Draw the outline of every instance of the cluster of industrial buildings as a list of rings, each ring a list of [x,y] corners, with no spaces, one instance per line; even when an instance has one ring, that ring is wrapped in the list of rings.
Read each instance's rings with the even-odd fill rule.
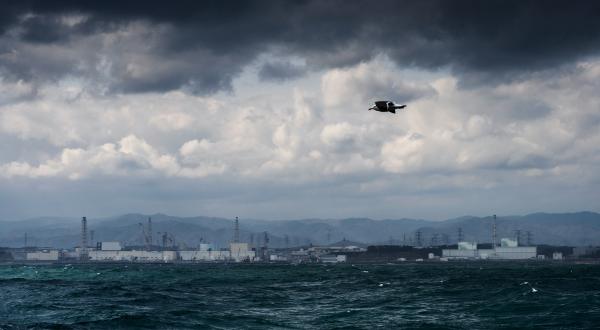
[[[99,242],[94,246],[89,246],[87,239],[88,234],[86,217],[82,221],[80,246],[71,250],[16,248],[12,252],[12,260],[34,262],[131,262],[154,263],[189,263],[212,262],[277,262],[298,263],[391,262],[436,260],[440,261],[459,260],[536,260],[549,258],[554,259],[563,259],[561,252],[556,252],[549,256],[538,254],[538,248],[534,246],[521,246],[518,240],[503,238],[496,244],[495,220],[493,226],[492,244],[479,245],[475,242],[459,241],[455,246],[433,247],[389,246],[379,246],[361,247],[344,240],[335,246],[310,246],[293,249],[269,249],[265,246],[253,247],[239,240],[239,220],[235,219],[234,238],[227,249],[216,249],[211,244],[203,243],[193,250],[152,246],[151,238],[145,237],[146,246],[126,247],[116,241]],[[147,232],[151,232],[151,223],[149,219]]]
[[[537,247],[533,246],[518,246],[518,241],[507,238],[502,238],[500,246],[493,246],[490,248],[478,248],[478,243],[464,242],[459,242],[456,249],[442,249],[442,258],[449,259],[488,259],[509,260],[538,259]]]
[[[78,247],[71,256],[76,259],[94,262],[114,262],[118,261],[139,262],[169,262],[182,261],[186,262],[217,261],[248,262],[255,261],[256,257],[256,252],[250,249],[247,243],[230,243],[230,248],[226,250],[213,250],[209,244],[201,244],[197,250],[165,250],[157,251],[135,250],[126,250],[122,249],[119,242],[101,242],[99,249],[88,250],[83,253]],[[83,259],[80,255],[84,255]]]
[[[212,249],[211,244],[201,244],[197,250],[150,250],[123,248],[119,242],[101,242],[98,248],[91,248],[83,249],[79,246],[73,250],[66,250],[44,249],[33,251],[15,251],[16,260],[35,262],[119,262],[165,263],[224,262],[288,262],[307,263],[318,262],[329,263],[346,262],[345,253],[363,252],[367,249],[353,246],[333,247],[315,247],[301,248],[297,250],[287,249],[270,250],[268,251],[251,249],[247,243],[230,243],[229,249]]]
[[[520,246],[519,241],[508,238],[502,238],[498,246],[497,241],[496,215],[493,216],[492,231],[492,244],[490,248],[478,248],[478,244],[474,242],[459,241],[456,249],[442,249],[442,256],[445,260],[458,259],[483,259],[508,260],[543,259],[546,257],[537,255],[537,246]],[[558,254],[554,257],[558,258]]]

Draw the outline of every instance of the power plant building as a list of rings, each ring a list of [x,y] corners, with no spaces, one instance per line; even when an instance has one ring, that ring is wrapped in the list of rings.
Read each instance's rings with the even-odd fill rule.
[[[44,251],[28,252],[26,254],[26,260],[29,261],[58,261],[59,257],[59,251],[57,250],[42,250]]]
[[[89,261],[119,261],[142,262],[171,262],[177,260],[177,251],[144,251],[134,250],[130,251],[114,250],[92,250],[88,251]]]
[[[442,249],[442,257],[450,259],[473,259],[478,258],[479,254],[478,255],[477,245],[476,243],[466,242],[459,242],[457,248],[458,249]]]
[[[122,250],[122,248],[120,242],[101,242],[100,247],[101,250],[104,251],[118,251]]]
[[[224,261],[230,260],[230,251],[226,251],[216,250],[217,251],[209,250],[187,250],[185,251],[178,251],[180,260],[184,261],[197,262]]]
[[[256,256],[256,252],[249,249],[248,243],[230,243],[230,250],[213,250],[209,249],[205,250],[202,249],[198,250],[178,251],[180,260],[184,261],[197,262],[224,261],[233,261],[237,262],[250,261],[254,261]]]
[[[442,257],[450,259],[484,259],[507,260],[518,260],[535,259],[537,256],[537,247],[533,246],[518,246],[518,242],[504,237],[501,241],[501,246],[497,246],[491,249],[477,249],[477,244],[468,242],[459,242],[457,249],[442,249]]]
[[[249,249],[248,243],[230,243],[230,247],[231,259],[232,259],[238,262],[245,261],[251,261],[253,260],[255,256],[255,252]]]

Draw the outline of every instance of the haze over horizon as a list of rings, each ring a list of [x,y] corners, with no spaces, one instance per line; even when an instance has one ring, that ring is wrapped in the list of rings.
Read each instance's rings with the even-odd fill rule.
[[[280,219],[369,217],[374,219],[401,218],[441,220],[468,215],[522,215],[538,212],[600,212],[600,12],[599,2],[511,1],[353,1],[175,2],[171,5],[138,2],[46,1],[5,1],[0,4],[0,220],[13,220],[44,216],[111,216],[128,213]],[[389,100],[409,106],[395,114],[366,111],[375,100]]]
[[[334,244],[341,241],[346,241],[368,245],[374,244],[409,245],[414,243],[418,233],[424,243],[443,238],[442,244],[455,244],[459,238],[459,230],[463,239],[473,242],[490,243],[492,236],[492,223],[496,223],[498,237],[527,239],[527,244],[567,246],[594,246],[600,244],[600,213],[581,212],[563,214],[541,213],[517,216],[500,215],[494,222],[492,216],[454,218],[447,221],[432,221],[425,219],[381,219],[377,220],[362,218],[336,219],[302,219],[279,221],[271,221],[243,218],[239,220],[241,242],[256,244],[255,238],[260,237],[266,232],[270,238],[270,247],[284,247],[287,242],[296,246],[312,244]],[[227,247],[234,237],[234,218],[180,217],[162,214],[126,214],[107,218],[87,217],[87,225],[96,241],[119,241],[126,245],[144,245],[144,238],[140,231],[140,224],[147,223],[150,216],[155,235],[166,231],[180,243],[188,247],[197,245],[199,238],[218,247]],[[34,246],[64,248],[70,248],[77,245],[81,238],[81,218],[36,218],[23,221],[0,221],[0,247],[23,247],[25,236]]]
[[[450,221],[458,219],[477,218],[490,218],[496,215],[498,219],[508,218],[523,217],[537,215],[563,215],[594,214],[600,214],[600,212],[585,210],[580,211],[566,212],[546,212],[542,211],[523,214],[497,214],[493,213],[480,215],[470,214],[465,214],[453,217],[438,218],[409,217],[400,215],[393,217],[377,218],[365,216],[357,215],[345,217],[327,217],[323,218],[315,217],[285,218],[277,218],[271,219],[267,218],[247,217],[240,217],[239,215],[223,216],[216,216],[208,214],[173,214],[161,212],[127,212],[119,214],[95,215],[97,214],[65,215],[56,215],[50,214],[35,216],[24,218],[0,218],[0,221],[16,222],[24,220],[52,219],[61,220],[73,220],[75,225],[79,226],[82,217],[86,217],[88,221],[113,219],[131,215],[152,218],[156,216],[162,217],[187,218],[211,218],[223,220],[234,221],[237,216],[241,222],[250,221],[250,222],[259,221],[273,222],[282,221],[293,221],[316,220],[320,221],[335,220],[363,219],[376,221],[399,220],[420,220],[434,222],[441,222]]]

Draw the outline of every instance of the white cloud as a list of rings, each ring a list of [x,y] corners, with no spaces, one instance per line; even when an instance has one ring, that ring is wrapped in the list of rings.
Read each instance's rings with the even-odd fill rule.
[[[435,91],[431,86],[423,84],[418,84],[404,81],[397,70],[393,70],[390,63],[384,59],[379,58],[369,63],[361,63],[354,67],[347,69],[333,69],[322,76],[322,91],[324,98],[324,105],[330,107],[345,106],[349,106],[354,103],[361,103],[365,111],[373,100],[392,100],[398,102],[408,102],[416,99],[433,95]]]
[[[347,174],[358,173],[372,170],[376,168],[376,164],[374,160],[364,157],[360,154],[351,154],[345,161],[336,163],[333,168],[333,172],[337,174]]]
[[[36,91],[35,87],[30,83],[19,80],[15,82],[3,80],[0,76],[0,106],[3,104],[22,101],[34,95]]]
[[[152,116],[149,120],[149,124],[159,130],[164,131],[175,131],[184,129],[190,127],[194,123],[194,119],[191,115],[184,113],[163,113]]]
[[[201,155],[212,151],[214,147],[214,143],[211,142],[206,139],[197,140],[196,139],[188,141],[182,145],[179,151],[182,156],[186,158],[199,154]]]
[[[64,178],[83,183],[96,177],[122,182],[139,178],[152,181],[160,187],[178,179],[210,183],[205,189],[219,189],[224,181],[260,186],[267,182],[289,192],[291,199],[303,189],[314,189],[314,199],[322,199],[335,194],[346,195],[349,188],[363,196],[366,204],[380,193],[390,196],[441,190],[457,196],[470,189],[513,189],[523,182],[533,185],[561,187],[571,184],[589,187],[600,179],[597,169],[600,165],[600,98],[597,94],[600,61],[583,62],[552,80],[538,77],[494,87],[461,88],[451,74],[416,83],[402,81],[402,72],[377,60],[346,69],[323,72],[318,78],[314,74],[276,95],[267,93],[245,97],[229,94],[200,97],[182,92],[133,94],[108,97],[90,91],[85,82],[74,80],[38,87],[33,98],[31,86],[3,85],[16,96],[0,105],[0,138],[9,136],[19,145],[12,149],[39,148],[38,152],[14,153],[0,168],[0,180]],[[392,98],[408,95],[415,98],[405,110],[396,114],[367,112],[366,107],[379,92]]]
[[[383,145],[381,150],[382,162],[382,166],[387,170],[394,173],[404,173],[418,170],[423,167],[424,163],[423,154],[423,148],[425,144],[422,137],[410,136],[405,136],[403,137],[399,137]]]
[[[174,156],[159,153],[145,141],[133,135],[122,138],[116,145],[110,143],[87,149],[79,149],[66,148],[62,150],[60,156],[35,166],[25,162],[11,162],[0,167],[4,177],[9,177],[23,176],[33,178],[45,176],[63,176],[72,179],[78,179],[96,174],[113,175],[118,176],[144,173],[149,171],[153,171],[165,176],[179,175],[180,166]]]
[[[325,126],[321,132],[320,137],[322,142],[336,150],[341,149],[347,148],[351,148],[357,141],[360,128],[359,127],[355,127],[346,122],[342,122],[340,123],[330,124]]]

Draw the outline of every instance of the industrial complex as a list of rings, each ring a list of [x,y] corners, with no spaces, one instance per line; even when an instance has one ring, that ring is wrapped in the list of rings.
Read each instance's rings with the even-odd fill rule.
[[[327,246],[316,246],[310,245],[291,248],[268,248],[269,239],[265,231],[262,246],[253,246],[249,243],[240,241],[239,220],[236,216],[234,223],[233,236],[227,248],[216,248],[210,243],[201,243],[195,249],[183,248],[167,244],[171,237],[166,233],[162,233],[162,246],[152,241],[152,221],[149,217],[146,224],[139,223],[144,245],[126,246],[118,241],[104,241],[90,244],[89,239],[88,222],[85,216],[81,221],[81,241],[79,246],[72,249],[61,249],[26,247],[22,248],[4,248],[0,253],[0,261],[9,262],[54,263],[62,262],[93,263],[128,262],[153,263],[190,263],[221,262],[244,263],[264,262],[277,263],[350,263],[381,262],[476,260],[532,260],[549,259],[558,260],[563,259],[563,252],[546,250],[541,253],[536,246],[521,243],[519,239],[507,238],[496,239],[496,219],[495,215],[491,230],[491,243],[469,242],[463,239],[459,230],[457,244],[450,244],[424,246],[420,243],[416,245],[384,245],[364,246],[359,243],[344,240]],[[420,241],[421,233],[417,231],[416,238]]]
[[[534,259],[538,257],[537,251],[537,247],[533,246],[520,246],[518,239],[502,238],[499,247],[497,243],[496,215],[493,216],[492,233],[492,244],[491,248],[478,248],[477,242],[471,242],[459,241],[456,249],[442,249],[442,257],[448,259],[485,259],[508,260],[515,260]]]

